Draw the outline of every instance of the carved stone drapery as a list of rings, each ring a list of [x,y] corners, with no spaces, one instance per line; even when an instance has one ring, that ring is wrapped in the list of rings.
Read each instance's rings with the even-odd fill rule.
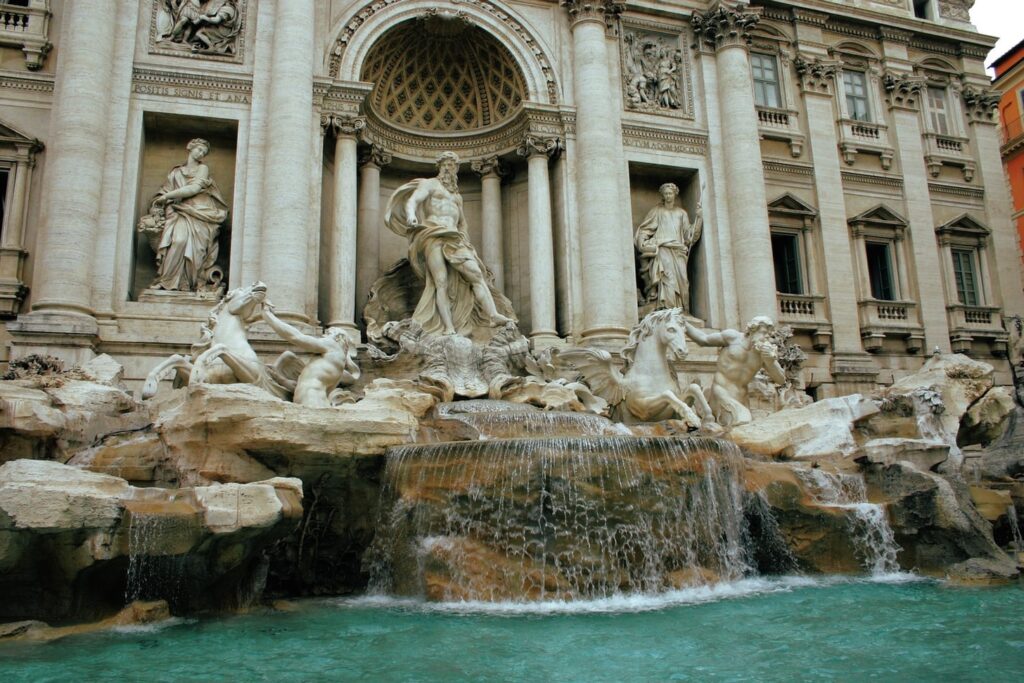
[[[838,68],[838,62],[825,61],[817,57],[809,58],[799,54],[794,60],[794,65],[803,92],[830,94]]]
[[[536,155],[542,155],[551,158],[557,157],[561,152],[564,146],[560,138],[554,137],[544,137],[531,134],[527,134],[517,149],[517,155],[528,159]]]
[[[241,61],[243,44],[242,33],[245,23],[247,0],[184,0],[178,3],[169,3],[164,0],[153,0],[150,52],[193,58],[209,58],[232,61]]]
[[[972,123],[996,123],[996,114],[1002,94],[1000,91],[972,86],[965,86],[962,95],[968,120]]]
[[[886,100],[889,108],[902,108],[915,111],[920,107],[920,96],[926,80],[922,77],[904,73],[886,72],[883,76],[882,82],[886,93]]]
[[[752,39],[750,31],[760,20],[760,8],[741,7],[719,3],[705,13],[695,12],[691,18],[697,41],[695,47],[714,51],[725,47],[749,45]]]

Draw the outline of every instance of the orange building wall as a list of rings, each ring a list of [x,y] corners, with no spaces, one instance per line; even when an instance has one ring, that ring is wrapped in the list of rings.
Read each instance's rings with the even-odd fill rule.
[[[1021,100],[1024,95],[1024,40],[1008,53],[997,60],[993,65],[995,72],[994,87],[1003,91],[999,112],[1003,138],[1002,153],[1004,166],[1009,182],[1013,199],[1015,220],[1022,253],[1024,255],[1024,105]]]

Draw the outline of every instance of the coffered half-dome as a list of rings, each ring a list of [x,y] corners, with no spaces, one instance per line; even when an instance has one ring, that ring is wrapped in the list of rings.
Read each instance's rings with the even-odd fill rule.
[[[371,108],[384,120],[406,127],[430,131],[466,131],[487,127],[509,118],[518,110],[526,91],[524,78],[512,55],[488,32],[461,19],[433,17],[403,22],[386,33],[372,46],[362,67],[361,80],[375,84],[369,100]]]

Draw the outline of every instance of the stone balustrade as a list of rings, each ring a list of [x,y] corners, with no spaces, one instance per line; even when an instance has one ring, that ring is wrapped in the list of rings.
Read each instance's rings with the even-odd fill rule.
[[[20,48],[25,53],[26,67],[33,71],[41,68],[52,46],[48,38],[50,14],[47,1],[39,6],[24,7],[9,5],[0,6],[0,46]]]

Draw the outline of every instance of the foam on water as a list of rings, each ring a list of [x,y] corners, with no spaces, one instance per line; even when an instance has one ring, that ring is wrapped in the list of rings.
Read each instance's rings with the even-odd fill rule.
[[[323,604],[352,609],[374,608],[432,613],[461,614],[483,614],[495,616],[598,614],[617,614],[658,611],[676,607],[739,599],[809,588],[822,588],[844,584],[863,583],[896,584],[933,581],[911,573],[893,572],[868,577],[832,576],[811,577],[798,575],[774,577],[754,577],[733,581],[654,593],[628,593],[588,600],[549,600],[532,602],[520,601],[488,602],[480,600],[429,602],[421,599],[377,595],[325,600]]]

